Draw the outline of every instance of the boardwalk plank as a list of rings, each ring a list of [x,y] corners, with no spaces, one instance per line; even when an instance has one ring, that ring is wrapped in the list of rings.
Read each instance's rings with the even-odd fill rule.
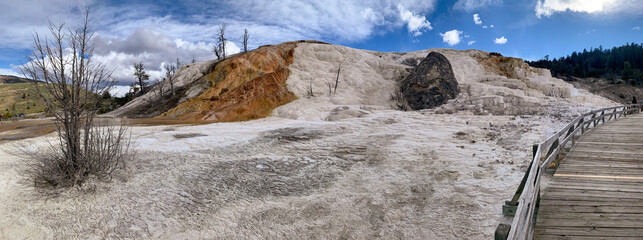
[[[577,140],[576,144],[567,155],[548,184],[547,188],[543,189],[534,232],[534,239],[643,239],[643,115],[639,114],[607,123],[591,130]]]

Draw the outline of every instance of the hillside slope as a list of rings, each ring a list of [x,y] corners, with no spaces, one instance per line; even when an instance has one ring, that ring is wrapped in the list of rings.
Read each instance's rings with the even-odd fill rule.
[[[176,96],[168,95],[169,86],[167,82],[153,87],[151,91],[109,114],[113,116],[150,117],[212,121],[235,121],[262,118],[270,115],[294,119],[324,120],[330,116],[339,114],[337,108],[346,105],[351,116],[361,115],[359,108],[378,109],[392,109],[396,101],[390,97],[396,92],[400,82],[428,53],[435,51],[444,54],[450,61],[462,92],[455,100],[436,109],[437,113],[451,113],[455,111],[467,111],[477,114],[516,115],[532,114],[563,105],[609,105],[614,103],[606,99],[597,98],[586,90],[579,90],[570,84],[551,76],[548,70],[530,67],[520,59],[512,58],[477,50],[430,49],[416,52],[402,53],[390,52],[386,53],[362,50],[310,41],[284,43],[272,46],[265,46],[245,54],[238,54],[221,61],[216,60],[192,64],[183,67],[176,73],[178,89]],[[163,88],[166,96],[158,96],[158,88]],[[336,91],[335,86],[339,69],[339,79]]]
[[[39,97],[33,84],[30,83],[28,79],[12,76],[0,75],[0,114],[4,117],[12,116],[15,114],[30,114],[43,112],[45,109],[44,101]]]
[[[224,60],[218,60],[189,64],[180,68],[175,75],[177,81],[175,95],[170,94],[170,86],[167,81],[152,87],[149,92],[118,109],[105,115],[108,116],[153,117],[175,119],[214,121],[236,121],[254,119],[269,116],[273,109],[297,98],[286,88],[286,80],[289,75],[288,65],[292,62],[293,51],[297,44],[305,41],[288,42],[277,45],[267,45],[247,53],[233,55]],[[163,89],[164,95],[160,96],[159,88]]]

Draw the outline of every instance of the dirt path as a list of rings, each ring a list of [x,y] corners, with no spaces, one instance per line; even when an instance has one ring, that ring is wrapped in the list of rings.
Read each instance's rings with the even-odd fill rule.
[[[13,141],[37,137],[51,133],[55,131],[56,127],[52,119],[27,119],[29,120],[13,121],[6,121],[0,122],[0,143],[4,141]],[[135,119],[115,118],[97,118],[96,120],[104,123],[107,122],[113,124],[117,124],[121,122],[128,126],[151,126],[174,125],[199,125],[208,124],[211,122],[205,121],[173,120],[146,118]]]

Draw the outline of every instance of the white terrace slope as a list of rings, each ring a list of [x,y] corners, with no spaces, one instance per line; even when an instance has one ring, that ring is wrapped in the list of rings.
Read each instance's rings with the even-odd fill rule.
[[[509,59],[509,74],[517,78],[508,78],[505,72],[491,71],[487,69],[500,69],[490,60],[485,67],[480,60],[491,58],[489,53],[477,50],[431,49],[406,53],[378,52],[355,49],[336,45],[301,43],[295,50],[294,61],[289,68],[291,72],[287,82],[289,89],[297,95],[300,99],[278,108],[273,112],[273,116],[295,119],[320,120],[326,119],[333,110],[340,105],[373,109],[390,109],[393,104],[391,96],[399,85],[395,84],[406,76],[412,67],[402,64],[403,61],[418,63],[432,51],[440,52],[449,59],[462,92],[454,101],[439,108],[438,112],[451,112],[461,110],[469,110],[479,114],[489,113],[515,115],[542,112],[542,107],[562,105],[602,106],[614,104],[608,100],[578,89],[560,79],[552,78],[548,70],[532,68],[518,59]],[[334,87],[337,70],[341,64],[339,83],[336,94],[329,94],[329,84]],[[315,97],[307,98],[307,92],[311,86]]]

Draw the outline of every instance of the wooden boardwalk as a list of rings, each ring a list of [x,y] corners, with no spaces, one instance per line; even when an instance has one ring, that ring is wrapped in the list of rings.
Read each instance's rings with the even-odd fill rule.
[[[638,114],[609,122],[592,130],[578,139],[575,145],[564,159],[549,183],[547,188],[543,189],[542,193],[534,231],[534,239],[643,239],[643,114]]]

